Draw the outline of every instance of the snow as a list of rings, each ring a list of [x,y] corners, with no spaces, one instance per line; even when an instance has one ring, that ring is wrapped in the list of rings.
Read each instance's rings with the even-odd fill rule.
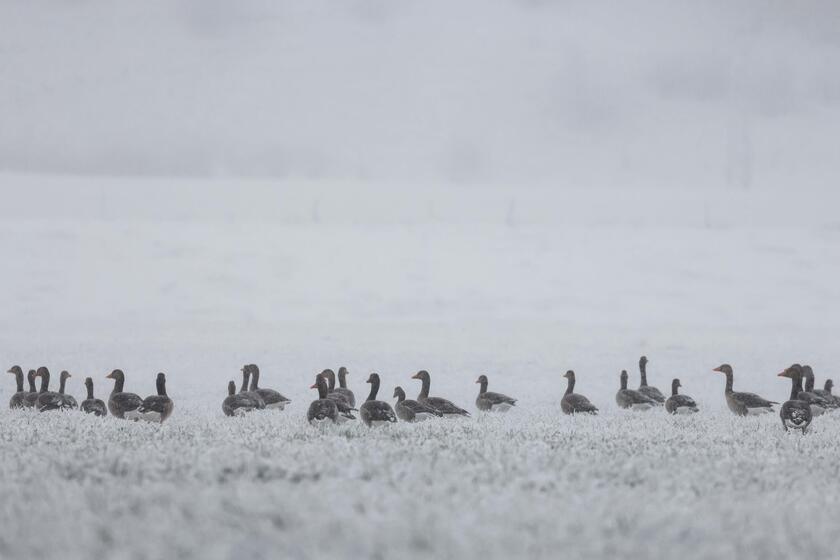
[[[0,557],[7,558],[415,558],[581,558],[834,556],[840,415],[817,418],[808,436],[784,432],[777,414],[737,419],[725,408],[723,376],[710,370],[725,361],[735,367],[735,387],[782,402],[790,387],[775,374],[794,361],[813,364],[819,383],[832,375],[840,316],[840,230],[835,214],[839,194],[764,190],[593,190],[326,182],[95,178],[1,174],[0,251],[8,268],[0,281],[2,353],[6,364],[70,370],[69,391],[80,398],[86,375],[94,378],[97,397],[105,397],[112,383],[104,376],[117,366],[126,371],[126,390],[151,395],[157,371],[164,371],[176,411],[162,427],[73,414],[0,410]],[[317,429],[304,422],[315,372],[347,365],[350,386],[362,399],[368,372],[379,372],[385,401],[399,384],[414,398],[420,385],[409,377],[421,368],[431,372],[433,395],[445,396],[474,415],[370,430],[358,423]],[[677,376],[702,411],[688,418],[617,410],[614,400],[620,369],[628,369],[635,387],[639,355],[649,356],[648,380],[664,391]],[[294,401],[285,409],[227,419],[220,410],[229,382],[246,362],[260,364],[262,385],[277,389]],[[569,368],[577,372],[577,389],[601,409],[599,417],[566,418],[556,406]],[[476,376],[488,374],[489,389],[519,398],[518,406],[502,416],[475,411]],[[4,403],[14,387],[10,375],[0,387]]]

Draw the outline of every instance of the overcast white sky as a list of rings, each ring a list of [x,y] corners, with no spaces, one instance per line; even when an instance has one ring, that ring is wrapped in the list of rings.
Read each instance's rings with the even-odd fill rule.
[[[274,0],[47,1],[0,2],[0,171],[51,173],[295,177],[405,182],[419,181],[596,187],[815,188],[830,186],[840,174],[840,3],[828,1],[672,1],[610,2],[527,0],[405,1],[377,0],[282,2]]]

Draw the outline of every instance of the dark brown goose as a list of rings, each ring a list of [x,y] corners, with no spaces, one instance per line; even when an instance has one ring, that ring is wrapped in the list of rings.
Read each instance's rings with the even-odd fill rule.
[[[694,400],[689,395],[682,395],[678,393],[679,386],[681,388],[681,381],[676,377],[672,382],[672,395],[666,400],[665,405],[666,411],[671,414],[690,414],[697,413],[699,410]]]
[[[310,404],[307,414],[307,419],[310,424],[317,425],[322,425],[332,423],[339,423],[338,418],[342,415],[339,411],[335,400],[327,398],[328,392],[327,380],[323,374],[316,375],[315,383],[309,388],[314,388],[318,390],[319,398]]]
[[[488,385],[488,380],[487,376],[482,374],[478,378],[475,383],[480,385],[480,390],[475,402],[478,409],[483,411],[502,412],[506,412],[516,404],[517,400],[501,393],[491,392],[487,391]]]
[[[814,389],[815,381],[813,370],[808,364],[801,366],[802,375],[804,382],[804,391],[805,395],[800,396],[798,400],[804,400],[810,403],[813,416],[818,416],[836,408],[835,403],[833,399],[824,397],[819,391]]]
[[[103,401],[94,397],[94,390],[92,378],[88,377],[85,379],[85,383],[87,394],[87,398],[82,401],[80,408],[83,412],[96,415],[94,416],[108,416],[107,407]]]
[[[640,356],[639,365],[641,380],[638,391],[646,396],[658,404],[663,404],[665,400],[665,397],[659,389],[653,386],[649,386],[647,382],[646,371],[646,366],[649,360],[644,356]]]
[[[397,417],[401,420],[407,422],[414,422],[423,421],[435,417],[443,417],[442,413],[431,407],[414,400],[407,399],[404,390],[398,385],[394,390],[393,397],[399,399],[394,407]]]
[[[344,395],[348,403],[351,407],[355,407],[355,396],[352,390],[347,387],[347,381],[346,377],[350,374],[346,367],[343,366],[338,369],[338,379],[339,387],[335,388],[334,392]]]
[[[364,424],[370,427],[384,426],[392,423],[396,423],[397,419],[393,409],[387,402],[376,399],[380,385],[380,380],[379,375],[375,373],[371,373],[367,381],[371,386],[370,392],[365,402],[359,408],[359,414]]]
[[[222,410],[226,416],[239,416],[251,411],[259,409],[257,401],[250,396],[246,394],[236,392],[236,384],[232,379],[228,385],[228,395],[224,400],[222,404]]]
[[[423,383],[417,401],[433,408],[440,412],[445,416],[470,416],[467,411],[455,405],[450,401],[446,399],[438,397],[429,397],[430,383],[430,376],[427,371],[422,370],[412,376],[412,379],[419,379]]]
[[[137,410],[139,419],[156,423],[162,423],[171,415],[174,408],[174,404],[171,398],[167,396],[166,387],[166,379],[164,373],[158,373],[156,379],[156,386],[157,394],[145,398]]]
[[[646,395],[638,391],[627,388],[628,382],[628,374],[626,370],[622,370],[620,376],[620,388],[616,395],[616,402],[620,408],[643,411],[656,407],[658,403]]]
[[[14,409],[17,408],[26,408],[25,398],[28,392],[24,390],[24,377],[21,367],[16,365],[8,370],[8,373],[15,375],[16,383],[16,392],[11,396],[9,404],[10,408]]]
[[[111,414],[118,418],[130,420],[138,420],[138,415],[137,410],[144,400],[136,394],[124,391],[125,375],[123,371],[119,369],[115,369],[105,377],[115,381],[113,388],[108,401],[108,408]]]
[[[35,385],[36,371],[32,369],[30,369],[27,375],[27,379],[29,386],[29,390],[24,397],[24,406],[27,408],[35,408],[39,394],[39,393]]]
[[[40,367],[36,373],[42,380],[41,390],[35,406],[41,412],[53,410],[62,410],[76,408],[77,406],[75,399],[64,394],[66,380],[71,376],[68,372],[62,371],[60,377],[60,392],[49,391],[49,387],[50,373],[46,367]]]
[[[584,396],[574,392],[576,380],[575,374],[573,370],[568,370],[564,376],[567,380],[567,388],[565,393],[560,402],[562,411],[566,414],[598,414],[598,409]]]
[[[723,373],[726,377],[725,398],[729,409],[736,415],[743,416],[764,414],[773,412],[773,405],[780,404],[774,401],[769,401],[753,393],[741,392],[733,392],[734,373],[732,367],[728,364],[722,364],[712,371]]]
[[[790,399],[783,404],[780,410],[780,416],[785,432],[792,428],[801,430],[804,435],[812,420],[813,416],[811,409],[811,405],[807,402],[799,399],[799,396],[803,394],[802,379],[802,372],[801,368],[791,367],[778,374],[781,377],[785,377],[791,379],[792,386]]]
[[[245,366],[249,371],[251,376],[250,387],[250,393],[256,393],[263,400],[266,409],[284,410],[285,406],[292,401],[287,398],[276,390],[268,388],[263,388],[259,387],[260,370],[256,364],[252,364]]]

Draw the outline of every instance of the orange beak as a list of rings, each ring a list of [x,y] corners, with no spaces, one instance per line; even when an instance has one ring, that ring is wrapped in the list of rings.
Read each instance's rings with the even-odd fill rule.
[[[717,367],[712,370],[712,371],[716,372],[720,372],[723,371],[719,368],[721,367]]]

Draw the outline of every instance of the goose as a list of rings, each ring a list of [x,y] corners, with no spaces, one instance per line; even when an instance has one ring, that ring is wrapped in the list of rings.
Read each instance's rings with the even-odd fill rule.
[[[106,378],[113,379],[115,382],[108,401],[108,408],[112,416],[123,419],[138,420],[138,414],[137,410],[143,401],[139,395],[123,391],[124,387],[125,377],[123,370],[115,369]]]
[[[329,423],[338,423],[338,419],[341,415],[339,411],[335,400],[327,398],[328,390],[326,378],[321,374],[317,374],[315,383],[310,387],[318,390],[319,398],[310,404],[307,414],[307,419],[310,424],[315,425],[323,425]]]
[[[46,367],[40,367],[36,373],[36,375],[41,377],[42,381],[40,393],[35,407],[41,412],[52,410],[59,410],[77,408],[77,403],[73,397],[64,394],[66,381],[71,375],[66,371],[62,371],[60,375],[60,388],[59,392],[49,391],[49,387],[50,373]]]
[[[28,408],[35,408],[39,394],[39,393],[35,385],[36,370],[30,369],[27,375],[27,378],[29,386],[29,391],[24,397],[24,406]]]
[[[249,390],[249,381],[251,374],[251,369],[249,365],[246,365],[241,368],[242,376],[242,382],[239,393],[248,397],[255,401],[257,408],[261,410],[266,408],[265,402],[258,392],[253,392]]]
[[[421,370],[411,377],[414,379],[419,379],[422,383],[422,387],[418,397],[417,401],[423,404],[431,407],[439,411],[445,416],[470,416],[467,411],[458,407],[448,400],[440,397],[428,397],[430,386],[430,376],[427,371]]]
[[[807,395],[800,396],[798,400],[806,400],[810,404],[813,416],[818,416],[837,407],[833,398],[827,398],[821,394],[819,390],[814,390],[815,378],[812,367],[808,365],[802,365],[801,369],[804,380],[804,391]]]
[[[833,386],[833,379],[827,379],[824,384],[824,388],[823,390],[824,394],[824,398],[830,398],[834,402],[836,406],[840,407],[840,396],[836,396],[832,394]]]
[[[478,409],[484,411],[501,412],[505,412],[514,406],[517,400],[503,394],[487,391],[488,383],[488,379],[486,375],[480,375],[475,383],[480,384],[480,390],[475,402]]]
[[[96,416],[107,416],[108,412],[105,403],[100,399],[94,398],[93,381],[91,377],[87,377],[85,380],[85,384],[87,392],[87,398],[83,400],[80,407],[83,412],[93,414]]]
[[[393,397],[398,399],[394,408],[398,418],[406,422],[412,422],[423,421],[435,417],[444,417],[442,413],[431,407],[414,400],[407,399],[404,390],[398,385],[394,390]]]
[[[663,404],[665,400],[665,397],[659,389],[653,386],[649,386],[647,383],[646,371],[646,367],[648,360],[646,356],[641,356],[639,362],[639,366],[641,379],[638,391],[659,404]]]
[[[355,396],[352,390],[347,387],[347,381],[346,376],[350,374],[346,367],[341,366],[338,371],[338,379],[339,387],[335,388],[334,392],[344,395],[348,403],[351,407],[355,407]]]
[[[345,403],[349,407],[353,407],[349,402],[349,398],[347,394],[337,391],[335,387],[336,379],[335,372],[331,369],[324,369],[321,373],[328,385],[328,389],[327,398]]]
[[[780,416],[785,432],[791,428],[796,429],[800,429],[804,435],[813,418],[811,405],[807,402],[799,399],[799,396],[803,394],[802,387],[802,372],[801,368],[791,367],[777,375],[791,379],[791,394],[790,399],[783,404],[780,411]]]
[[[66,380],[73,376],[68,371],[62,371],[60,375],[60,383],[59,392],[62,396],[64,401],[64,408],[69,408],[74,409],[78,408],[78,404],[75,398],[71,395],[65,393],[65,386]]]
[[[676,377],[672,382],[672,395],[666,400],[665,405],[666,411],[671,414],[690,414],[697,413],[699,410],[694,400],[689,395],[682,395],[678,393],[678,388],[681,387],[681,381]]]
[[[166,378],[163,372],[157,374],[156,381],[156,386],[157,394],[146,398],[137,409],[138,418],[150,422],[163,423],[171,414],[174,408],[174,404],[170,397],[166,394]]]
[[[371,386],[370,392],[365,402],[359,408],[359,415],[366,426],[373,427],[386,425],[397,422],[397,418],[391,406],[385,401],[376,400],[377,395],[380,385],[380,379],[378,373],[371,373],[367,381]]]
[[[258,409],[258,402],[249,395],[236,392],[236,384],[232,379],[228,385],[228,395],[224,400],[222,404],[222,410],[226,416],[237,416],[242,415],[250,411]]]
[[[250,386],[250,393],[256,393],[262,399],[265,404],[265,408],[270,409],[284,410],[285,406],[292,401],[274,389],[262,388],[259,387],[259,380],[260,372],[257,364],[251,364],[245,367],[249,369],[251,377]]]
[[[722,373],[726,376],[725,397],[729,409],[736,415],[741,416],[755,415],[769,413],[773,413],[773,405],[780,404],[774,401],[769,401],[753,393],[741,392],[733,392],[733,385],[734,373],[732,367],[728,364],[723,364],[712,370],[716,372]]]
[[[627,388],[628,380],[628,374],[626,370],[622,370],[620,376],[620,388],[616,395],[616,401],[619,407],[624,409],[641,410],[648,410],[658,405],[658,403],[649,397],[639,391],[633,390]]]
[[[561,409],[566,415],[575,414],[598,414],[598,409],[586,397],[580,394],[574,393],[574,389],[576,381],[575,372],[569,369],[564,376],[567,380],[567,388],[565,393],[560,402]]]
[[[22,408],[26,407],[25,400],[27,393],[24,389],[24,379],[23,372],[20,366],[14,365],[7,372],[16,376],[16,392],[11,396],[9,404],[10,408],[14,409],[17,408]]]

